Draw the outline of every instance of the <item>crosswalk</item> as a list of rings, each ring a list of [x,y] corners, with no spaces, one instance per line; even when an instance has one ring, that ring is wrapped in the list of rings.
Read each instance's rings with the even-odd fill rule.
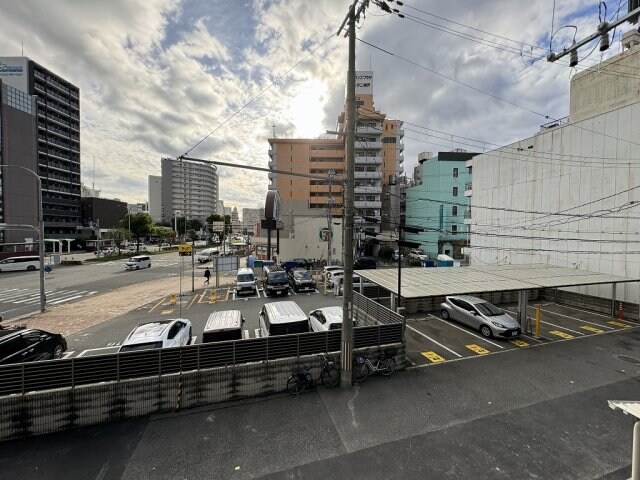
[[[158,260],[152,259],[152,267],[166,267],[177,266],[181,263],[176,260]],[[124,265],[128,259],[119,259],[121,260],[116,260],[94,263],[91,265],[104,267],[105,266]],[[185,266],[189,265],[190,267],[190,263],[185,262]]]
[[[39,304],[40,300],[40,291],[37,289],[31,289],[14,288],[3,290],[0,294],[0,303],[7,303],[26,306]],[[62,289],[51,289],[45,291],[48,306],[57,305],[93,295],[98,291]]]

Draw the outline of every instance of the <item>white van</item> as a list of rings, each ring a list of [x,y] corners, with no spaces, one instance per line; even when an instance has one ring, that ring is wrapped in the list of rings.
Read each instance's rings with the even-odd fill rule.
[[[309,331],[309,322],[308,317],[295,301],[281,301],[264,304],[259,314],[259,321],[260,333],[262,337],[276,335],[283,335],[295,333],[303,333]]]
[[[125,264],[126,270],[138,270],[144,268],[151,268],[151,261],[149,256],[145,255],[135,256],[130,258]]]
[[[256,281],[253,270],[249,268],[240,268],[237,272],[235,286],[237,296],[238,295],[246,292],[253,293],[257,293],[257,288]]]
[[[22,270],[31,271],[39,270],[40,265],[40,261],[39,256],[20,256],[16,257],[10,257],[0,261],[0,272],[14,271],[18,271]]]
[[[206,343],[231,340],[240,340],[245,338],[243,330],[244,318],[239,310],[226,310],[211,313],[206,323],[203,333],[202,343]]]
[[[217,248],[206,248],[208,249],[204,249],[199,253],[197,258],[199,263],[205,263],[211,261],[213,257],[218,255],[219,253],[219,249]]]

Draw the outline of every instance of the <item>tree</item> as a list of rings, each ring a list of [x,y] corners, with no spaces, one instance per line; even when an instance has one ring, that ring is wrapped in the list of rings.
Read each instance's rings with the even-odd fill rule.
[[[160,243],[164,243],[165,242],[169,239],[175,237],[175,231],[171,228],[167,228],[163,226],[160,226],[156,225],[155,228],[155,235],[156,235],[160,238]]]
[[[139,253],[140,237],[145,237],[150,235],[154,231],[153,221],[149,214],[145,212],[141,212],[134,215],[128,213],[119,223],[120,228],[126,229],[130,229],[131,235],[136,238],[136,252]]]
[[[114,245],[116,250],[117,248],[117,253],[120,254],[120,245],[126,240],[130,239],[129,230],[122,228],[118,228],[106,233],[107,238],[113,239]],[[128,226],[128,221],[127,224]]]
[[[380,249],[378,254],[379,258],[390,261],[392,259],[394,252],[394,248],[391,247],[387,245],[383,245]]]
[[[204,226],[202,222],[198,219],[192,219],[187,222],[187,229],[190,230],[200,231],[203,227]]]

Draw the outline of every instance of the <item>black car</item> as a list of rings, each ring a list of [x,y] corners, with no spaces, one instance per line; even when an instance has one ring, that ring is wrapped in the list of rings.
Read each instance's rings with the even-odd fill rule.
[[[288,271],[287,273],[289,284],[295,293],[301,290],[310,290],[312,291],[316,289],[316,283],[309,271],[300,268],[296,268]]]
[[[372,269],[376,269],[376,258],[372,257],[363,256],[356,259],[353,264],[353,270]]]
[[[0,365],[62,358],[63,354],[67,348],[67,343],[62,335],[41,330],[32,329],[19,330],[0,336]]]

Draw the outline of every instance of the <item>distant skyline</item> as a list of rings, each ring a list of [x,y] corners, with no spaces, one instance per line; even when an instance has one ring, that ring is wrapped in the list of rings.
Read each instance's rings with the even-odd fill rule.
[[[333,128],[343,107],[347,65],[347,40],[335,34],[351,2],[346,0],[229,2],[205,0],[112,1],[24,0],[3,5],[0,27],[1,56],[26,56],[79,86],[81,94],[82,182],[101,191],[103,195],[131,203],[147,201],[147,177],[160,174],[160,158],[181,155],[212,134],[190,152],[191,156],[253,166],[268,166],[268,140],[275,132],[278,137],[316,137]],[[485,151],[537,133],[541,124],[568,115],[570,69],[565,60],[554,64],[546,62],[551,30],[575,24],[577,40],[593,33],[605,12],[596,3],[579,0],[548,2],[481,0],[476,2],[415,0],[402,6],[387,2],[406,16],[403,20],[370,4],[365,21],[359,24],[356,69],[373,71],[376,109],[405,122],[405,173],[411,175],[419,153],[463,148],[470,151]],[[221,201],[238,208],[262,208],[268,185],[267,174],[219,166]],[[595,43],[580,50],[578,70],[602,60]],[[555,52],[572,43],[574,28],[561,28],[552,39]],[[619,35],[630,26],[622,26],[604,57],[620,52]],[[618,13],[613,3],[606,14],[608,21]]]

